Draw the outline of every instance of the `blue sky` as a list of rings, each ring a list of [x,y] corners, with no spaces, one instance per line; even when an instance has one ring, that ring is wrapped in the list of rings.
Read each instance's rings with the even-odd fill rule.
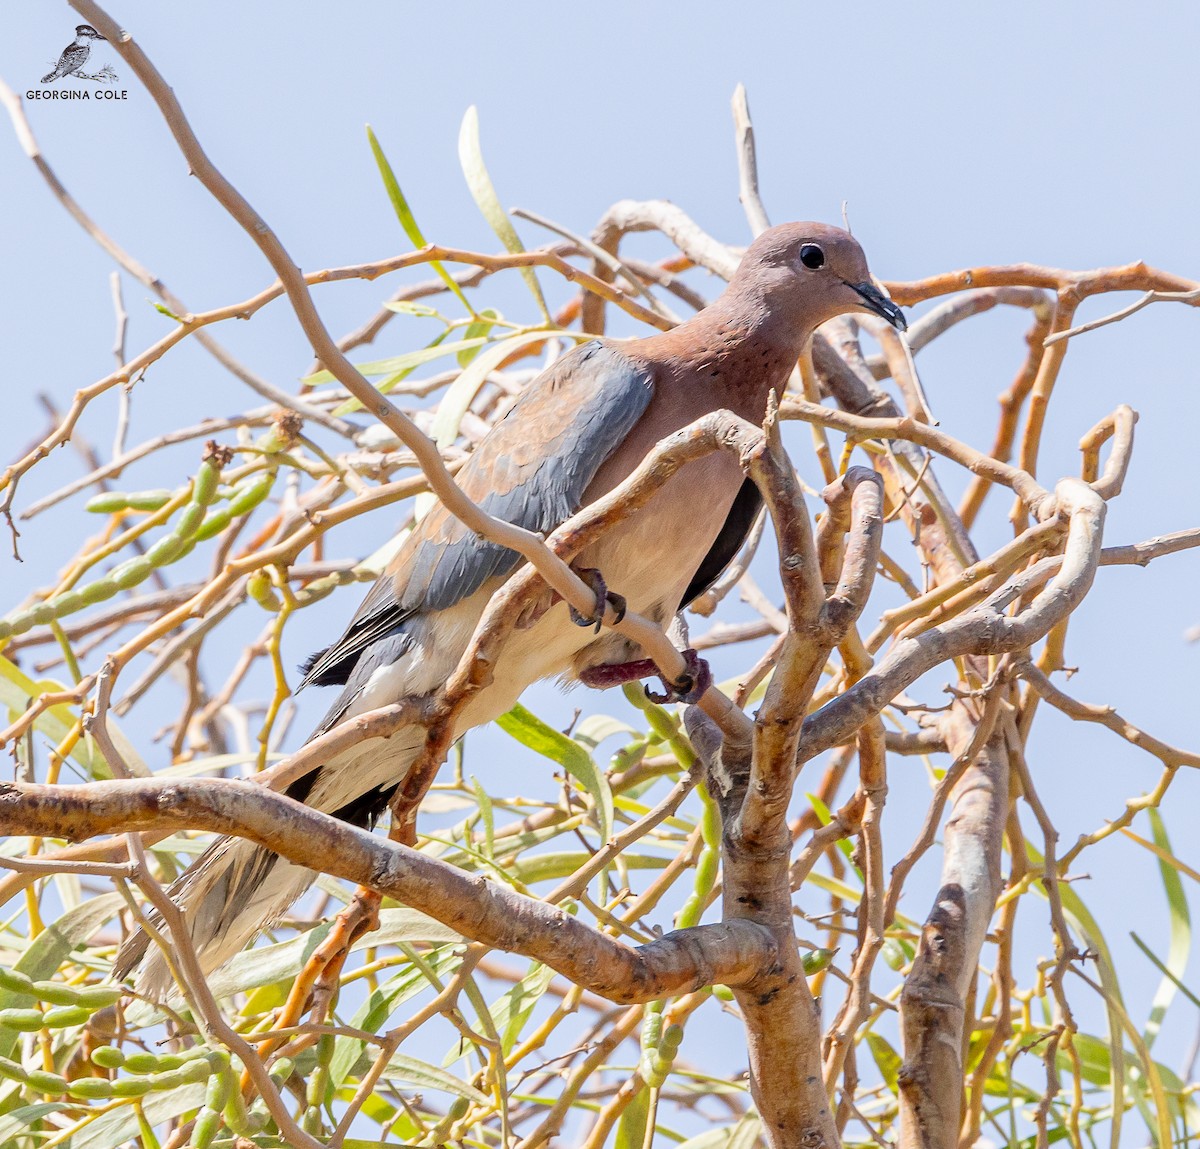
[[[839,219],[843,200],[879,278],[904,280],[960,266],[1021,261],[1080,269],[1141,259],[1188,276],[1200,276],[1200,231],[1194,219],[1198,169],[1192,121],[1200,8],[1188,3],[1075,5],[578,4],[174,5],[127,0],[110,8],[167,76],[213,160],[268,220],[305,270],[376,258],[405,248],[365,143],[364,123],[372,123],[429,238],[486,251],[497,247],[460,177],[456,155],[457,128],[468,104],[479,107],[484,152],[503,203],[529,208],[585,232],[617,198],[670,198],[727,243],[749,239],[738,196],[728,100],[737,81],[746,83],[757,132],[762,192],[772,218]],[[258,252],[187,172],[155,108],[110,49],[98,45],[93,60],[114,62],[127,102],[30,104],[28,118],[56,172],[98,222],[197,311],[247,297],[272,279]],[[0,129],[0,295],[6,366],[0,458],[7,462],[44,430],[39,390],[64,407],[74,390],[111,370],[110,261],[62,212],[5,127]],[[1040,478],[1078,471],[1077,437],[1121,401],[1138,408],[1137,446],[1125,493],[1112,505],[1106,538],[1119,544],[1196,524],[1200,511],[1194,429],[1200,420],[1193,311],[1163,304],[1072,344],[1048,420]],[[1081,667],[1070,688],[1086,700],[1110,703],[1158,735],[1196,746],[1200,648],[1183,643],[1183,630],[1200,622],[1200,557],[1194,552],[1141,569],[1106,570],[1072,626],[1067,660]],[[1066,843],[1120,811],[1122,799],[1154,784],[1158,765],[1105,733],[1043,715],[1031,762]],[[945,429],[980,447],[990,443],[996,397],[1019,365],[1027,316],[999,310],[957,329],[921,356],[922,375]],[[1095,851],[1087,893],[1128,965],[1134,1016],[1143,1013],[1158,978],[1127,944],[1128,928],[1165,943],[1160,887],[1150,860],[1116,844]],[[198,350],[184,347],[151,371],[134,396],[134,442],[169,424],[248,406],[249,399]],[[36,86],[79,20],[66,5],[9,6],[0,74],[18,92]],[[292,387],[310,359],[296,324],[279,304],[218,336],[275,384]],[[25,531],[22,568],[0,547],[1,610],[51,574],[77,545],[78,521],[62,512]],[[322,289],[316,299],[335,334],[353,328],[392,288],[357,283]],[[357,599],[353,588],[288,633],[293,662],[340,625]],[[890,849],[905,847],[914,833],[924,778],[895,778]],[[167,330],[139,284],[126,280],[130,348],[139,349]],[[1185,858],[1200,861],[1190,826],[1198,794],[1194,778],[1182,777],[1166,819]],[[27,479],[18,507],[79,473],[68,448]],[[180,453],[177,471],[131,475],[132,488],[176,484],[195,463]],[[529,306],[516,277],[488,294],[516,318]],[[116,400],[99,402],[82,429],[107,444]],[[548,717],[565,716],[580,701],[540,690],[535,702]],[[1163,1040],[1178,1053],[1192,1036],[1179,1005]],[[989,502],[985,542],[1004,538],[1006,502]],[[389,522],[347,537],[346,551],[367,553]],[[1086,304],[1080,316],[1091,319],[1129,300],[1112,296]],[[522,223],[527,244],[544,237]],[[647,239],[632,250],[662,251]]]

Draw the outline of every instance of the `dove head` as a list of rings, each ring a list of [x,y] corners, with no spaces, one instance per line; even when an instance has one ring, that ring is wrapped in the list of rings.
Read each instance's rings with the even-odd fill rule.
[[[860,245],[848,232],[832,226],[813,222],[786,223],[766,230],[747,249],[731,286],[760,296],[769,313],[789,324],[811,330],[826,321],[846,312],[866,312],[880,317],[901,331],[907,328],[901,309],[884,295],[873,279]]]
[[[105,40],[106,38],[99,33],[95,28],[87,24],[83,24],[76,27],[76,32],[77,38],[84,39],[88,39]]]

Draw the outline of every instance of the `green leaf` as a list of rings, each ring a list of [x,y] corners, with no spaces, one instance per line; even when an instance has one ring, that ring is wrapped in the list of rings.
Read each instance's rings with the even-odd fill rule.
[[[507,733],[522,744],[560,765],[577,780],[594,801],[601,839],[606,842],[611,838],[614,813],[612,795],[607,779],[581,744],[549,726],[522,705],[518,705],[497,720],[497,724]]]
[[[477,109],[473,105],[468,108],[461,125],[459,140],[459,158],[468,186],[480,210],[506,249],[514,253],[525,251],[510,219],[501,206],[483,159],[480,145]],[[552,321],[533,267],[519,269],[534,296],[543,317],[548,324]]]
[[[425,1089],[434,1089],[460,1096],[479,1105],[486,1106],[490,1104],[489,1097],[444,1069],[403,1054],[397,1053],[390,1058],[382,1076]]]
[[[515,1046],[526,1023],[535,1006],[548,989],[555,975],[555,970],[535,961],[525,977],[502,996],[490,1009],[496,1028],[500,1035],[502,1051],[507,1056]]]
[[[474,775],[471,775],[471,782],[480,814],[484,824],[485,836],[483,855],[490,860],[494,860],[495,830],[494,808],[490,797]]]
[[[277,944],[262,946],[241,952],[209,977],[210,989],[218,999],[297,977],[312,953],[329,933],[333,923],[324,923],[299,936]],[[458,943],[462,940],[459,934],[419,911],[404,907],[380,910],[380,928],[363,936],[352,947],[352,951],[404,942]]]
[[[414,246],[420,248],[429,246],[416,221],[391,167],[370,125],[367,125],[367,132],[370,146],[390,200],[405,233]],[[460,301],[470,314],[475,315],[474,311],[461,289],[439,261],[432,261],[431,266],[448,288]]]
[[[374,1033],[382,1031],[390,1016],[405,1000],[426,988],[429,984],[423,971],[415,965],[410,964],[401,968],[399,972],[372,992],[356,1012],[351,1022],[352,1027]],[[335,1088],[339,1088],[356,1067],[366,1048],[366,1043],[360,1039],[340,1035],[335,1041],[335,1049],[330,1064],[330,1074]],[[426,955],[425,961],[439,976],[457,966],[462,961],[456,946],[444,946]]]
[[[1120,1127],[1120,1115],[1125,1111],[1125,1054],[1121,1018],[1123,1011],[1123,1001],[1110,950],[1097,922],[1073,887],[1065,883],[1058,883],[1058,889],[1064,913],[1081,933],[1087,946],[1094,951],[1107,1011],[1111,1068],[1109,1083],[1111,1090],[1113,1115],[1113,1144],[1119,1143]],[[1028,858],[1039,871],[1043,868],[1044,858],[1028,841],[1026,847]],[[1033,887],[1045,896],[1040,884]]]
[[[380,394],[389,394],[420,365],[440,359],[466,346],[481,346],[486,340],[462,340],[445,342],[448,329],[441,333],[426,347],[386,360],[360,365],[357,369],[364,375],[383,374],[387,375],[375,387]],[[362,408],[362,404],[356,399],[348,399],[334,409],[337,414],[351,413]],[[376,371],[377,367],[385,370]]]
[[[396,313],[412,315],[418,317],[435,317],[445,321],[444,316],[436,309],[428,305],[408,300],[392,300],[384,302],[383,307]]]
[[[828,825],[832,820],[832,814],[827,804],[817,795],[810,793],[805,793],[822,825]],[[837,840],[837,847],[850,862],[860,880],[864,879],[861,870],[853,861],[853,847],[848,839],[843,838]]]
[[[43,1102],[19,1107],[0,1118],[0,1145],[10,1147],[17,1145],[14,1135],[24,1132],[32,1145],[37,1137],[48,1138],[50,1133],[35,1134],[30,1132],[29,1127],[42,1118],[52,1113],[63,1112],[76,1107],[72,1104],[64,1102]]]
[[[1177,990],[1181,993],[1194,1005],[1200,1008],[1200,998],[1195,994],[1179,979],[1165,965],[1136,933],[1131,931],[1130,937],[1150,961],[1163,973],[1165,978],[1171,979]]]
[[[687,1140],[679,1145],[676,1149],[728,1149],[736,1127],[724,1127],[706,1131]]]
[[[633,1097],[619,1121],[615,1141],[615,1149],[644,1149],[646,1128],[649,1117],[650,1088],[642,1088]]]
[[[0,654],[0,707],[7,707],[10,719],[14,719],[26,710],[31,700],[43,693],[63,690],[63,684],[50,679],[34,680],[27,676],[9,659]],[[55,745],[62,743],[75,725],[76,716],[67,705],[61,704],[46,709],[34,722],[34,729],[43,734]],[[90,738],[83,737],[78,740],[70,756],[90,777],[106,780],[112,777],[110,770],[100,754],[94,749]],[[111,714],[108,728],[114,729]]]
[[[434,337],[426,347],[388,358],[354,365],[361,374],[368,377],[386,376],[380,387],[394,386],[405,374],[416,367],[457,352],[468,345],[477,347],[488,341],[484,337],[473,341],[459,340],[446,341],[446,337],[452,329],[448,328]],[[320,371],[304,378],[304,382],[315,385],[336,381],[329,371]]]
[[[538,329],[519,333],[493,344],[476,356],[449,387],[440,402],[431,429],[431,436],[442,449],[453,444],[458,435],[462,418],[490,373],[515,351],[528,344],[545,340],[552,335],[563,334],[583,341],[593,337],[585,333],[554,332]],[[463,339],[464,344],[472,341]]]
[[[1174,868],[1159,857],[1158,865],[1168,904],[1170,919],[1170,939],[1163,977],[1155,994],[1144,1032],[1144,1040],[1149,1049],[1159,1032],[1163,1020],[1176,994],[1176,988],[1185,973],[1190,951],[1191,935],[1191,923],[1188,903],[1180,876]],[[1165,826],[1158,810],[1150,807],[1147,812],[1150,819],[1154,842],[1162,850],[1170,854],[1171,846]]]
[[[501,318],[495,310],[488,308],[477,313],[479,317],[471,322],[467,327],[463,337],[467,340],[489,335],[497,319]],[[459,352],[457,358],[459,366],[464,368],[470,363],[478,352],[468,349]]]
[[[898,1095],[898,1079],[902,1061],[901,1057],[884,1037],[872,1031],[867,1031],[866,1038],[869,1048],[885,1082],[892,1093]]]
[[[80,1129],[78,1138],[74,1137],[64,1144],[75,1149],[114,1149],[136,1136],[140,1130],[135,1106],[130,1104],[111,1110]],[[141,1108],[149,1126],[158,1126],[189,1110],[197,1109],[203,1104],[207,1087],[206,1082],[181,1086],[169,1091],[149,1093],[141,1099]]]
[[[762,1132],[762,1124],[757,1114],[751,1112],[744,1115],[733,1129],[728,1145],[728,1149],[753,1149],[759,1142]]]
[[[538,854],[515,862],[507,872],[513,881],[528,885],[549,880],[566,878],[573,874],[590,860],[591,855],[581,851],[564,851]],[[665,868],[671,859],[643,854],[622,854],[621,861],[627,870],[656,870]]]
[[[582,743],[593,751],[605,740],[617,735],[639,737],[642,733],[626,722],[609,715],[593,714],[584,717],[574,726],[572,738]]]

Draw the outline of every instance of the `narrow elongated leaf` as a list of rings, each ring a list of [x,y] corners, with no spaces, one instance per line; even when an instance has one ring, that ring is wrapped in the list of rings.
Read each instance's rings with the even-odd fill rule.
[[[535,962],[522,980],[499,999],[490,1009],[497,1030],[501,1038],[502,1050],[506,1056],[511,1052],[537,1002],[544,996],[555,975],[553,968]]]
[[[30,1132],[30,1126],[51,1113],[63,1112],[75,1107],[71,1104],[62,1102],[42,1102],[19,1107],[0,1118],[0,1146],[15,1146],[19,1144],[15,1137],[22,1133],[26,1133],[26,1143],[32,1145],[36,1143],[39,1136],[43,1139],[51,1135],[47,1133],[39,1135]]]
[[[452,445],[458,435],[462,418],[487,378],[507,357],[528,344],[546,340],[553,333],[539,329],[520,333],[496,343],[479,353],[460,374],[447,390],[440,402],[431,430],[431,435],[442,449]],[[561,333],[583,340],[593,338],[585,333]],[[473,341],[464,339],[463,344]]]
[[[508,868],[507,872],[514,881],[527,885],[554,879],[562,879],[573,874],[590,860],[591,855],[582,851],[544,853],[521,859]],[[641,854],[622,854],[621,864],[628,870],[656,870],[665,868],[671,859]]]
[[[442,1068],[398,1052],[389,1059],[383,1076],[425,1089],[434,1089],[460,1096],[479,1105],[490,1105],[489,1099],[481,1092]]]
[[[416,221],[391,167],[370,125],[367,125],[367,133],[371,149],[391,203],[405,233],[414,247],[420,248],[429,246]],[[440,261],[432,261],[430,265],[451,291],[471,314],[475,313],[459,286],[445,269]]]
[[[498,725],[517,741],[564,767],[594,800],[601,836],[606,843],[612,834],[613,816],[613,804],[611,790],[603,773],[597,766],[584,746],[549,726],[522,705],[518,705],[497,720]]]
[[[131,1103],[114,1109],[84,1126],[65,1144],[74,1149],[114,1149],[138,1135],[140,1129],[135,1106]],[[207,1087],[205,1083],[183,1085],[169,1091],[149,1093],[139,1103],[149,1126],[157,1126],[189,1110],[197,1109],[203,1104]]]
[[[406,965],[399,972],[370,994],[365,1002],[359,1007],[351,1021],[352,1027],[374,1033],[381,1032],[392,1014],[404,1001],[427,987],[429,983],[421,970],[414,965]],[[339,1088],[356,1066],[366,1049],[366,1043],[358,1038],[338,1036],[330,1065],[330,1074],[335,1086]],[[453,946],[444,946],[426,956],[425,961],[439,976],[458,965],[461,959]]]
[[[506,249],[513,253],[526,251],[508,215],[501,206],[483,159],[480,145],[477,109],[473,105],[468,108],[461,125],[459,140],[459,158],[468,186],[480,210]],[[521,273],[533,294],[545,322],[550,323],[550,315],[533,267],[521,268]]]
[[[1191,945],[1191,920],[1187,898],[1178,872],[1159,856],[1158,865],[1168,904],[1170,919],[1170,937],[1163,978],[1156,991],[1143,1036],[1148,1048],[1157,1036],[1167,1011],[1176,995],[1176,989],[1186,969]],[[1171,846],[1165,826],[1158,810],[1151,807],[1148,811],[1155,843],[1166,854],[1171,854]]]
[[[311,954],[323,941],[332,927],[331,923],[324,923],[300,936],[274,945],[260,946],[237,955],[210,976],[209,983],[215,997],[222,998],[297,976]],[[403,942],[453,943],[461,941],[460,935],[428,916],[412,909],[402,907],[381,910],[379,928],[363,936],[352,947],[353,951]]]
[[[488,336],[500,315],[493,309],[484,309],[478,313],[478,318],[474,320],[468,325],[464,334],[464,339],[469,339]],[[477,354],[475,350],[467,349],[458,353],[457,358],[460,367],[465,368]]]
[[[866,1035],[867,1042],[873,1057],[887,1086],[894,1094],[898,1094],[898,1082],[899,1072],[902,1065],[902,1058],[884,1037],[873,1031],[869,1031]]]
[[[650,1088],[642,1088],[632,1099],[619,1120],[615,1142],[615,1149],[644,1149],[646,1128],[649,1118]]]
[[[446,340],[446,332],[441,332],[425,347],[396,356],[354,365],[361,375],[371,377],[400,375],[404,372],[421,365],[458,352],[468,347],[479,347],[488,341],[485,337],[468,340]],[[329,371],[320,371],[304,378],[305,382],[313,385],[333,382],[334,378]]]
[[[50,680],[35,681],[25,674],[9,659],[0,654],[0,707],[6,707],[12,719],[25,710],[32,699],[43,693],[61,690],[63,684]],[[34,728],[56,745],[64,741],[74,726],[75,716],[67,705],[55,705],[46,710],[34,721]],[[112,778],[111,772],[99,754],[94,752],[90,738],[80,738],[69,756],[91,776],[98,779]],[[110,730],[114,729],[110,715]]]

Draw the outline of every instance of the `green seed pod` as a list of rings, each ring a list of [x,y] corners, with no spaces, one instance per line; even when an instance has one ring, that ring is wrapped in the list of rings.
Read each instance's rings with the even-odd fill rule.
[[[69,1085],[68,1081],[60,1075],[45,1071],[35,1070],[28,1073],[27,1083],[30,1087],[44,1094],[54,1096],[60,1096],[68,1091]]]
[[[247,581],[247,593],[258,605],[271,612],[277,612],[282,608],[282,603],[269,578],[264,572],[260,570],[251,575]]]
[[[215,1139],[220,1127],[221,1119],[221,1113],[206,1105],[199,1111],[193,1126],[190,1143],[191,1149],[209,1149]]]
[[[5,1058],[0,1057],[0,1078],[24,1083],[28,1078],[28,1072],[20,1064]]]
[[[76,990],[77,1003],[82,1006],[86,1006],[89,1010],[97,1010],[113,1005],[120,1000],[122,993],[118,988],[106,986],[86,986]]]
[[[56,1005],[78,1005],[78,991],[74,988],[61,983],[47,980],[31,982],[31,990],[39,1000]]]
[[[43,1023],[46,1028],[62,1028],[86,1023],[93,1011],[84,1006],[78,1005],[58,1006],[47,1011],[43,1017]]]
[[[271,1077],[279,1082],[285,1081],[291,1076],[294,1071],[294,1061],[288,1057],[281,1057],[270,1067],[269,1074]]]
[[[144,557],[153,567],[157,567],[168,564],[177,558],[185,545],[185,539],[172,533],[159,540],[146,551]]]
[[[0,967],[0,987],[11,992],[21,993],[34,996],[33,981],[26,975],[17,970],[4,967]]]
[[[43,1015],[40,1010],[29,1008],[7,1008],[0,1010],[0,1028],[15,1030],[19,1032],[35,1032],[43,1027]]]
[[[189,1075],[188,1071],[192,1065],[183,1068],[169,1070],[149,1075],[147,1079],[151,1084],[152,1092],[164,1092],[174,1090],[193,1081],[195,1074]]]
[[[113,1096],[117,1097],[128,1098],[144,1096],[153,1090],[153,1083],[150,1077],[131,1077],[118,1080],[111,1083]]]
[[[190,1063],[190,1060],[174,1054],[165,1053],[153,1054],[156,1058],[157,1064],[153,1071],[160,1072],[172,1070],[180,1068]]]
[[[304,1131],[316,1137],[321,1132],[321,1111],[319,1107],[315,1105],[309,1105],[305,1110],[302,1120],[301,1125]]]
[[[679,912],[676,923],[676,929],[690,928],[695,925],[699,919],[703,906],[703,899],[694,892],[685,901]]]
[[[103,492],[89,498],[84,506],[85,511],[96,513],[112,513],[128,509],[130,494],[122,492]]]
[[[44,602],[33,607],[23,613],[28,619],[28,627],[48,624],[55,616],[55,608],[51,602]]]
[[[712,988],[713,995],[719,1000],[726,1002],[731,1002],[735,1000],[734,994],[728,986],[722,985],[714,985]]]
[[[828,967],[838,950],[822,948],[803,954],[802,964],[806,974],[814,974]]]
[[[115,595],[120,588],[111,574],[79,588],[79,591],[83,605],[94,605]]]
[[[131,589],[149,577],[155,565],[148,553],[137,558],[126,561],[111,571],[108,577],[114,581],[120,589]]]
[[[656,1049],[661,1039],[663,1020],[662,1014],[658,1012],[650,1012],[644,1017],[641,1038],[641,1045],[643,1050]]]
[[[181,539],[186,539],[193,535],[205,517],[206,507],[202,504],[192,503],[185,508],[174,528],[174,534]]]
[[[55,617],[59,618],[82,609],[85,604],[81,589],[71,589],[49,601],[54,610]]]
[[[718,867],[718,858],[715,850],[704,849],[698,859],[695,880],[695,888],[697,892],[710,893],[714,886]]]
[[[115,1069],[119,1068],[124,1064],[125,1054],[118,1048],[111,1046],[100,1046],[92,1051],[90,1058],[94,1065],[102,1068]]]
[[[235,1088],[229,1095],[229,1100],[224,1111],[227,1126],[239,1137],[253,1137],[255,1133],[262,1132],[271,1118],[262,1101],[256,1101],[251,1108],[246,1109],[246,1101],[241,1095],[241,1090]]]
[[[236,517],[253,509],[263,501],[272,488],[275,477],[275,470],[268,470],[257,475],[251,480],[238,485],[236,492],[230,499],[229,510],[232,517]]]
[[[187,1062],[177,1071],[186,1076],[182,1079],[187,1083],[198,1083],[206,1080],[214,1073],[214,1068],[206,1058],[198,1058]]]
[[[668,1025],[663,1033],[659,1048],[662,1055],[673,1060],[683,1040],[684,1030],[682,1026],[674,1023]]]
[[[86,1099],[96,1100],[112,1098],[114,1082],[103,1078],[81,1078],[69,1083],[68,1092],[71,1096]]]
[[[163,489],[156,489],[132,493],[126,496],[127,505],[130,509],[150,512],[159,510],[174,497],[173,492]]]
[[[218,1072],[210,1076],[206,1090],[205,1105],[215,1110],[223,1110],[231,1090],[231,1074]]]
[[[452,1102],[447,1111],[447,1117],[452,1121],[460,1120],[467,1115],[469,1108],[469,1103],[467,1098],[459,1096]]]
[[[220,474],[220,467],[210,460],[202,463],[197,474],[193,488],[192,501],[194,505],[204,506],[212,502],[216,495]]]
[[[214,511],[210,511],[193,536],[194,541],[203,541],[212,537],[221,532],[232,520],[232,514],[228,506]]]
[[[144,1074],[156,1072],[165,1068],[160,1062],[159,1056],[155,1053],[142,1051],[129,1054],[124,1060],[124,1068],[129,1072],[135,1074]]]

